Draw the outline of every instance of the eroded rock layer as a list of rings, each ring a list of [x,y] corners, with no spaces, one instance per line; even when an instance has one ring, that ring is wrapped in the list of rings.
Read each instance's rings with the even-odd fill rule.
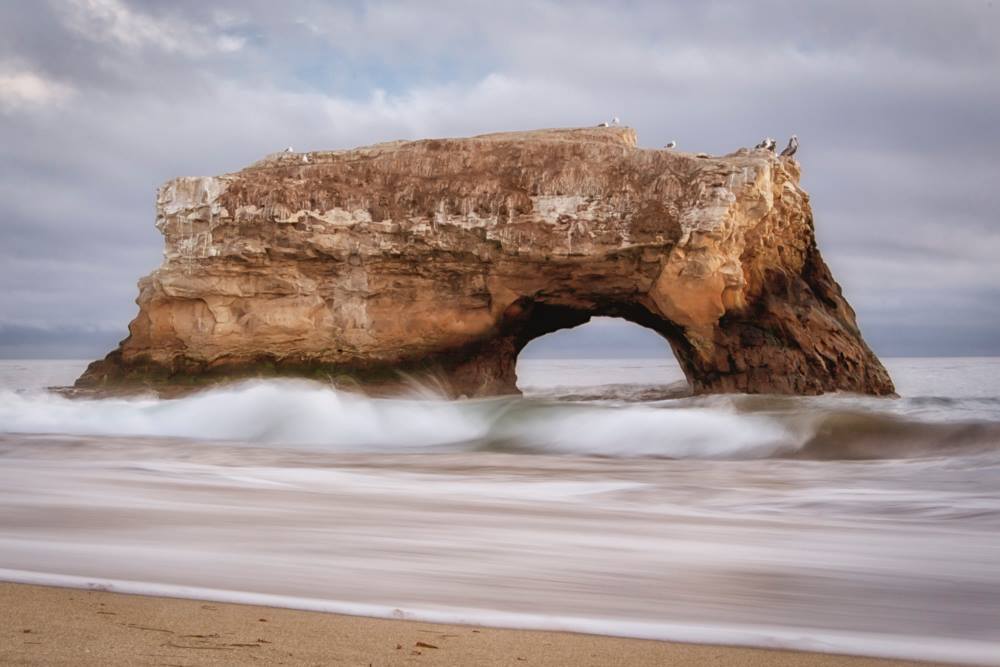
[[[619,316],[655,330],[668,339],[695,392],[755,392],[807,394],[838,390],[891,394],[892,381],[860,335],[854,315],[816,247],[808,195],[800,187],[798,162],[759,149],[711,159],[667,150],[639,149],[632,129],[615,127],[498,134],[470,138],[396,142],[348,151],[277,154],[232,175],[173,179],[158,190],[156,225],[166,238],[163,266],[140,281],[139,312],[119,349],[89,367],[77,386],[111,385],[267,373],[287,373],[375,382],[399,371],[434,371],[454,395],[484,395],[516,392],[516,354],[533,338],[582,323],[596,315]]]

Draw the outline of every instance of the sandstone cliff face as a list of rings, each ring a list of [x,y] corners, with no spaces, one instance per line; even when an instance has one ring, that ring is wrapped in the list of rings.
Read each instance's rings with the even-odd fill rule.
[[[278,372],[375,380],[399,370],[435,370],[457,396],[515,392],[515,357],[530,339],[604,315],[619,316],[653,329],[668,339],[695,392],[813,393],[838,390],[885,394],[894,391],[889,376],[862,339],[853,314],[816,247],[808,195],[799,187],[799,164],[764,151],[741,151],[722,158],[700,158],[675,151],[638,149],[631,128],[592,128],[489,135],[471,138],[397,142],[346,151],[275,155],[232,175],[173,179],[158,191],[156,224],[167,242],[163,266],[140,281],[139,312],[120,348],[88,369],[77,386]]]

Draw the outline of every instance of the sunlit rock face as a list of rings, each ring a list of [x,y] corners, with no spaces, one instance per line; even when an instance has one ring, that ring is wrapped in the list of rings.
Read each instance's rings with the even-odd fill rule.
[[[515,393],[517,353],[533,338],[601,316],[619,316],[657,331],[670,343],[695,392],[811,394],[839,390],[888,395],[892,382],[859,333],[854,315],[816,247],[808,194],[799,186],[799,163],[763,150],[742,150],[720,159],[637,147],[633,129],[613,127],[496,134],[470,138],[395,142],[346,151],[277,154],[230,175],[173,179],[158,191],[156,224],[166,240],[164,264],[140,282],[139,311],[119,349],[89,367],[77,386],[115,386],[276,373],[387,383],[398,370],[432,372],[454,396]]]

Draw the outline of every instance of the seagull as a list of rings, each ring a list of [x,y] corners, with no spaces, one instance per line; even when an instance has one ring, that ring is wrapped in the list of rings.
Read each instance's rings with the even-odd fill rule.
[[[301,158],[302,163],[309,163],[309,157],[306,153],[301,156],[302,160]]]
[[[786,148],[779,154],[783,157],[791,157],[796,153],[799,143],[797,136],[793,134],[790,139]]]
[[[620,124],[620,121],[618,117],[616,116],[615,115],[612,119],[611,124],[616,126]]]
[[[290,153],[294,152],[292,147],[290,146],[289,146],[283,151],[286,153]]]
[[[765,137],[762,141],[755,146],[754,149],[765,149],[769,150],[773,152],[776,147],[776,142],[773,138],[769,137]]]
[[[675,140],[671,140],[671,141],[667,143],[664,147],[664,148],[668,149],[672,149],[676,147],[677,143]]]
[[[605,121],[606,122],[603,122],[599,123],[597,127],[609,127],[609,123]]]

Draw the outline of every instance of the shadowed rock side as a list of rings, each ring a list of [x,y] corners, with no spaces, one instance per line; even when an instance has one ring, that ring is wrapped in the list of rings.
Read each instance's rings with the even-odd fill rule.
[[[586,322],[592,316],[619,316],[657,331],[669,341],[694,391],[808,394],[839,390],[889,395],[894,389],[889,376],[861,337],[852,312],[816,247],[808,195],[799,187],[799,164],[761,149],[708,159],[673,151],[639,149],[632,129],[615,127],[542,131],[384,144],[348,151],[274,155],[232,175],[173,179],[158,191],[156,224],[166,239],[163,266],[140,281],[139,312],[120,348],[88,367],[77,387],[194,382],[207,378],[279,373],[376,383],[397,378],[397,371],[433,371],[456,396],[516,393],[515,361],[519,352],[532,338]]]

